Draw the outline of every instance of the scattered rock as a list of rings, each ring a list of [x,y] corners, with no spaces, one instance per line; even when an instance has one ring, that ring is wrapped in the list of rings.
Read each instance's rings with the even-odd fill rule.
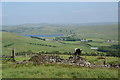
[[[31,61],[35,64],[49,63],[56,63],[61,64],[70,65],[83,66],[83,65],[87,67],[90,67],[91,64],[87,61],[86,60],[85,58],[78,56],[71,56],[67,59],[64,59],[62,58],[58,55],[49,55],[39,54],[41,55],[36,55],[31,57],[29,60],[30,61]]]

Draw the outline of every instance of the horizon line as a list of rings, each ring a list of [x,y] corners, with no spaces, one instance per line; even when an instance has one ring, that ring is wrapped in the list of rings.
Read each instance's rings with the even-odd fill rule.
[[[85,22],[81,23],[75,22],[70,22],[66,23],[68,22],[63,23],[65,22],[62,22],[58,23],[60,22],[56,23],[46,22],[41,22],[39,23],[27,23],[15,24],[2,24],[2,26],[8,26],[15,25],[19,25],[32,24],[93,24],[106,23],[113,23],[118,24],[118,22]]]

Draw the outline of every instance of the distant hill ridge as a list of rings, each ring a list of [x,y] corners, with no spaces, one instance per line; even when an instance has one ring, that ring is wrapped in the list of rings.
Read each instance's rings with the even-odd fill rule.
[[[77,37],[79,38],[81,37],[86,38],[90,37],[88,38],[98,38],[109,39],[113,39],[117,40],[118,38],[118,27],[117,23],[83,23],[85,24],[79,23],[72,23],[66,24],[68,23],[64,24],[66,23],[61,24],[59,23],[60,24],[55,23],[57,24],[43,23],[38,23],[34,24],[36,23],[32,24],[32,23],[30,24],[26,24],[11,26],[3,26],[3,31],[6,31],[15,33],[23,35],[43,35],[58,34],[70,35],[72,34]]]

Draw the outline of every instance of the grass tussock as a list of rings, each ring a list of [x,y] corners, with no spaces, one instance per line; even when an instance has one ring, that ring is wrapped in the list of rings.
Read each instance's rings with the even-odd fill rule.
[[[99,68],[88,68],[82,67],[68,66],[64,65],[52,64],[45,64],[37,66],[30,65],[26,65],[25,67],[25,65],[14,67],[16,66],[11,63],[7,63],[9,64],[3,64],[3,70],[2,77],[5,78],[118,78],[118,70],[116,69]]]

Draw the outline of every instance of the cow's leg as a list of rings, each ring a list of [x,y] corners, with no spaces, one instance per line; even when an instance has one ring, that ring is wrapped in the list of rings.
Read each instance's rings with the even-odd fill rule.
[[[74,52],[75,56],[77,55],[76,51],[75,54]]]

